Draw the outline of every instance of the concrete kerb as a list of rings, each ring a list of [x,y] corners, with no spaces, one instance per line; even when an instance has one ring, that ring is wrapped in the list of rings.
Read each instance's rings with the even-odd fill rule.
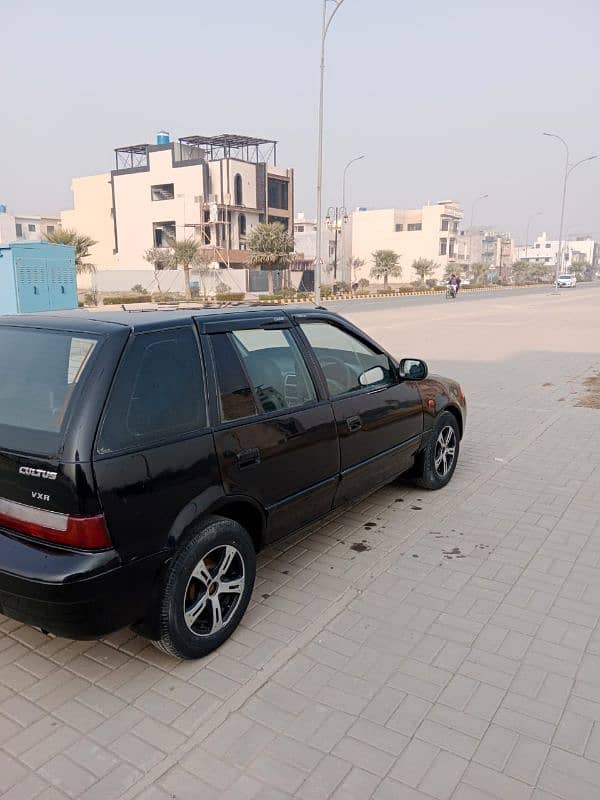
[[[377,294],[356,295],[351,293],[339,293],[334,296],[322,297],[322,301],[331,302],[347,300],[367,300],[397,298],[417,296],[421,296],[442,295],[445,289],[441,288],[424,291],[396,292],[381,292]],[[539,286],[541,284],[525,284],[517,286],[462,287],[460,292],[475,293],[483,293],[507,290],[518,289],[531,288]],[[272,299],[261,301],[261,304],[268,305],[278,305],[297,304],[299,301],[293,298],[283,298],[281,299]],[[309,294],[306,298],[306,302],[314,302],[314,294]]]

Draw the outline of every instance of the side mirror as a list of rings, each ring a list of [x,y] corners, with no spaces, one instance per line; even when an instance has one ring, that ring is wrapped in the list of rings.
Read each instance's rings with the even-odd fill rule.
[[[383,368],[379,366],[375,366],[364,372],[359,376],[359,382],[361,386],[370,386],[382,382],[385,378],[385,374]]]
[[[410,358],[406,358],[401,360],[399,369],[401,377],[410,380],[420,381],[425,379],[428,374],[428,368],[426,362],[420,359]]]

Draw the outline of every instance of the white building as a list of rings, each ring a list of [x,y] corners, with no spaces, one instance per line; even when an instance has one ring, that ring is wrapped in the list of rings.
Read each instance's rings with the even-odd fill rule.
[[[51,233],[60,225],[60,218],[56,216],[22,215],[14,215],[8,212],[5,205],[0,205],[0,243],[4,244],[16,241],[39,241],[43,238],[44,234]]]
[[[591,236],[579,236],[575,238],[569,238],[563,242],[563,270],[568,271],[573,264],[586,262],[593,266],[600,264],[600,247]],[[528,261],[534,263],[545,263],[551,266],[555,267],[557,263],[559,242],[548,238],[544,231],[532,244],[517,245],[515,261]]]
[[[416,209],[405,210],[399,209],[360,210],[352,213],[346,228],[345,252],[353,259],[361,259],[365,265],[353,271],[352,281],[364,278],[377,282],[369,275],[373,264],[372,254],[377,250],[394,250],[399,256],[399,262],[402,268],[402,278],[391,279],[391,283],[409,283],[419,279],[411,267],[414,261],[420,258],[432,260],[437,266],[433,279],[442,279],[447,267],[458,260],[458,228],[463,215],[460,205],[453,201],[443,201]]]
[[[331,284],[336,281],[348,280],[342,261],[344,257],[342,245],[342,227],[341,220],[338,220],[336,238],[335,222],[324,218],[321,228],[321,280],[323,284]],[[298,212],[294,221],[294,248],[296,253],[302,257],[302,264],[306,270],[314,269],[316,258],[317,234],[317,224],[315,219],[306,217],[304,212]]]
[[[143,257],[149,249],[166,247],[171,239],[198,238],[214,261],[222,266],[241,267],[247,263],[247,237],[258,222],[279,222],[287,229],[291,229],[293,219],[294,171],[276,164],[277,145],[276,141],[231,134],[215,136],[186,136],[173,143],[167,133],[160,132],[154,145],[145,143],[116,149],[116,167],[112,173],[73,179],[74,209],[62,212],[62,224],[99,242],[91,251],[91,261],[100,269],[137,269],[150,267]]]
[[[475,227],[461,232],[458,245],[459,259],[467,272],[469,264],[483,263],[488,267],[489,271],[505,281],[510,278],[512,265],[516,259],[514,242],[510,233],[487,228]]]

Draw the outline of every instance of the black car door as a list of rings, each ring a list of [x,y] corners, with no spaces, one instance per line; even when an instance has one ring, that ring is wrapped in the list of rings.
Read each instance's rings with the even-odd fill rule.
[[[290,319],[280,314],[270,319],[242,319],[204,324],[205,340],[212,360],[217,402],[213,410],[215,446],[225,489],[228,494],[248,496],[258,501],[267,513],[267,539],[273,539],[331,511],[339,476],[340,462],[336,424],[330,402],[317,389],[303,357]]]
[[[350,501],[393,479],[412,465],[414,456],[420,444],[423,425],[422,401],[415,383],[401,378],[395,365],[388,355],[350,326],[346,327],[342,321],[323,318],[313,313],[296,317],[321,369],[332,403],[340,442],[341,480],[335,501],[336,505]]]

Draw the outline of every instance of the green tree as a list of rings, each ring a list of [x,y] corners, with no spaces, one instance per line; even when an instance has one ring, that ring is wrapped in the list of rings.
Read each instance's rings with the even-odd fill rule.
[[[430,259],[420,258],[413,261],[412,268],[421,279],[421,283],[425,284],[427,278],[431,277],[439,265]]]
[[[594,269],[590,263],[585,260],[573,261],[570,272],[576,276],[577,280],[582,281],[591,281],[594,277]]]
[[[452,274],[463,277],[462,276],[466,274],[467,270],[467,265],[463,263],[455,262],[450,262],[445,268],[444,275],[446,279],[450,278]]]
[[[190,270],[191,265],[198,262],[201,257],[202,247],[199,240],[190,238],[182,240],[173,240],[169,242],[170,248],[170,255],[167,264],[170,269],[182,268],[184,273],[184,289],[186,299],[191,299]]]
[[[489,269],[488,265],[482,262],[477,262],[470,265],[469,269],[471,278],[475,284],[479,284],[483,282],[485,277]]]
[[[378,279],[383,278],[384,289],[388,287],[388,281],[389,277],[400,277],[402,273],[402,269],[399,260],[400,257],[394,250],[385,249],[376,251],[372,254],[373,262],[373,266],[370,272],[371,277]]]
[[[161,248],[155,247],[145,251],[143,258],[154,267],[155,271],[165,270],[169,268],[168,261],[169,263],[169,252],[167,248]]]
[[[45,239],[50,243],[75,246],[75,262],[77,274],[92,273],[96,271],[95,265],[86,261],[90,254],[90,249],[98,243],[90,237],[76,232],[75,230],[59,228],[53,232],[45,234]]]
[[[366,264],[365,260],[357,257],[348,257],[346,262],[351,279],[351,283],[356,282],[357,277],[359,270]]]
[[[544,262],[531,261],[527,260],[522,260],[515,263],[512,268],[513,278],[519,283],[539,283],[550,282],[553,277],[555,268],[551,265]]]
[[[268,292],[273,293],[273,274],[275,270],[288,268],[293,259],[293,250],[294,246],[292,238],[280,223],[259,223],[251,232],[247,241],[250,265],[256,267],[268,267]]]

